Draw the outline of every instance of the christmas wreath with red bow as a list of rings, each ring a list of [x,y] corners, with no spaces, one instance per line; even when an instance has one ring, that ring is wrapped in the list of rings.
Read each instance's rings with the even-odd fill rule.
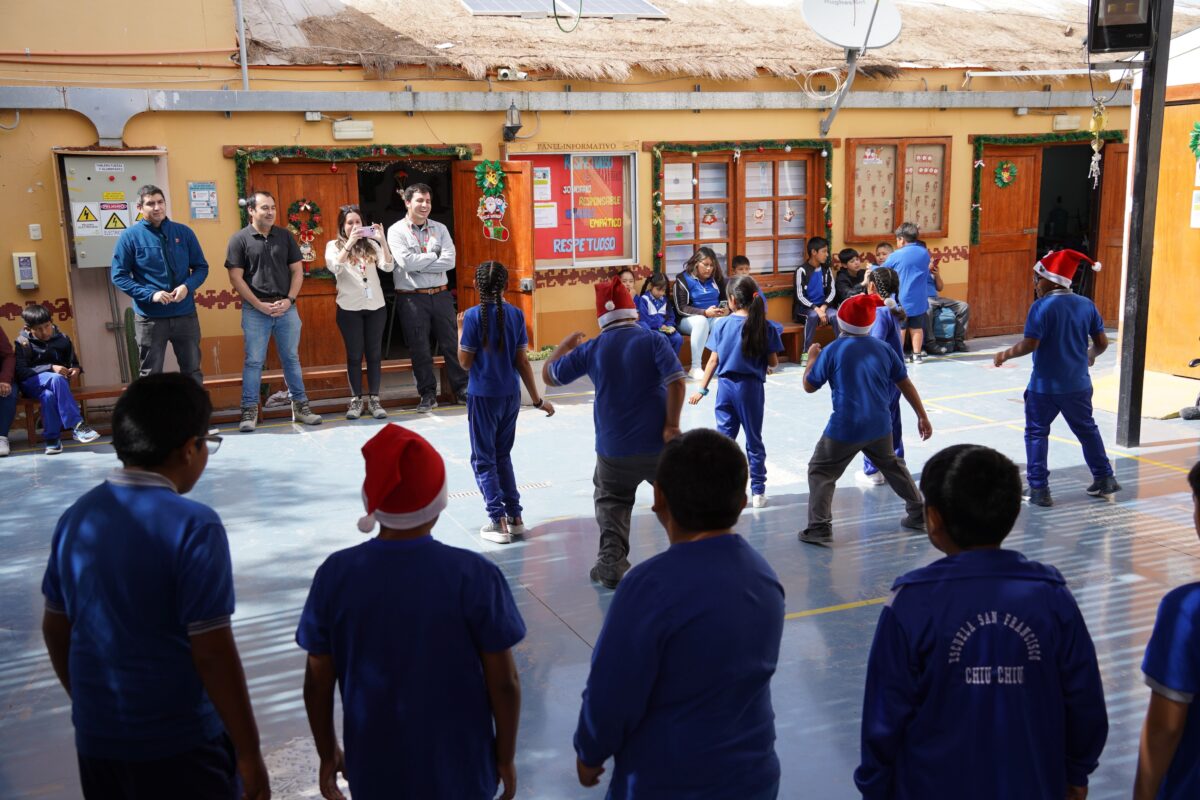
[[[320,224],[322,219],[321,210],[317,204],[305,198],[301,198],[292,203],[287,209],[287,230],[297,237],[301,242],[310,243],[323,232]],[[308,213],[308,220],[301,219],[301,213]]]

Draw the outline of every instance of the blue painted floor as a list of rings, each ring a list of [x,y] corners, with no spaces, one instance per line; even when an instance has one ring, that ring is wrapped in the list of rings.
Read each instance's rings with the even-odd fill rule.
[[[803,394],[800,368],[790,364],[767,381],[768,508],[745,513],[737,529],[768,558],[786,586],[789,617],[773,688],[783,780],[781,797],[850,798],[857,756],[864,664],[882,598],[896,575],[938,557],[923,536],[898,532],[902,503],[885,487],[862,490],[848,471],[835,496],[835,545],[828,550],[799,544],[795,538],[806,514],[806,462],[830,412],[829,393]],[[517,652],[524,693],[518,763],[520,796],[533,798],[603,797],[576,784],[571,739],[591,651],[612,594],[587,581],[597,542],[592,510],[592,399],[588,387],[576,385],[555,400],[560,412],[549,420],[531,409],[522,413],[514,459],[532,533],[509,547],[483,543],[475,531],[486,521],[471,473],[464,407],[442,408],[430,416],[393,412],[392,419],[429,437],[446,458],[452,495],[434,535],[446,542],[487,553],[507,574],[530,633]],[[346,422],[330,414],[318,429],[275,423],[250,436],[226,430],[226,441],[192,496],[215,507],[224,519],[232,546],[238,599],[236,629],[277,797],[316,797],[315,761],[301,699],[303,655],[292,641],[312,573],[329,552],[359,542],[361,445],[380,427],[377,421]],[[1132,452],[1112,446],[1115,417],[1101,411],[1098,416],[1124,489],[1112,503],[1084,495],[1090,476],[1065,423],[1056,422],[1050,453],[1054,509],[1025,509],[1007,544],[1063,570],[1083,610],[1099,651],[1111,720],[1109,742],[1092,782],[1091,798],[1127,797],[1130,793],[1140,727],[1148,696],[1138,668],[1158,602],[1168,588],[1200,578],[1200,546],[1193,531],[1185,472],[1200,455],[1200,430],[1193,422],[1145,420],[1142,448]],[[40,583],[54,521],[64,508],[118,463],[103,443],[50,457],[26,449],[0,461],[4,506],[0,537],[0,798],[78,797],[68,704],[40,643]],[[908,461],[915,474],[935,450],[959,442],[987,443],[1024,464],[1021,397],[1031,364],[1028,358],[994,370],[990,357],[1002,340],[975,340],[971,352],[911,368],[936,430],[929,443],[907,438]],[[667,546],[651,511],[649,487],[642,487],[634,517],[632,560],[637,563]],[[712,397],[697,407],[684,406],[684,428],[712,425]],[[1096,364],[1096,375],[1115,368],[1111,351]],[[905,406],[905,430],[915,431],[915,420]]]

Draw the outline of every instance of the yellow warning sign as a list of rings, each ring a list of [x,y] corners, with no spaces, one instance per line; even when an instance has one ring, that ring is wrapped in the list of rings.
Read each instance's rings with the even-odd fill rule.
[[[125,201],[125,192],[121,191],[113,191],[111,192],[104,192],[101,198],[105,201]]]
[[[133,221],[135,223],[142,221],[144,218],[143,214],[139,211]]]
[[[126,225],[116,213],[112,213],[108,222],[104,225],[105,230],[122,230],[126,228]]]
[[[77,222],[98,222],[97,218],[88,205],[83,205],[82,209],[76,219]]]

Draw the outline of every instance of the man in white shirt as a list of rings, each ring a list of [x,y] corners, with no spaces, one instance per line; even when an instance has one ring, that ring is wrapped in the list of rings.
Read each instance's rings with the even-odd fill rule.
[[[460,402],[465,402],[468,376],[457,360],[458,337],[455,306],[447,284],[447,272],[455,267],[456,250],[447,228],[429,217],[432,206],[430,186],[416,182],[405,189],[404,196],[408,211],[406,217],[388,229],[387,240],[396,262],[394,277],[397,307],[405,339],[409,347],[420,400],[417,410],[425,414],[436,407],[437,388],[430,343],[431,330],[446,365],[454,395]]]

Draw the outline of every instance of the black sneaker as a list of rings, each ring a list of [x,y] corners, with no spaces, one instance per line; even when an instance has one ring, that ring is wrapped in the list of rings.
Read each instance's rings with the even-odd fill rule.
[[[1181,419],[1186,420],[1195,420],[1200,419],[1200,407],[1194,406],[1189,406],[1181,409],[1179,413]]]
[[[916,531],[926,531],[926,526],[924,518],[923,513],[905,515],[900,522],[900,526],[903,528]]]
[[[1049,488],[1043,488],[1039,489],[1030,487],[1028,491],[1027,499],[1030,504],[1041,507],[1053,507],[1053,502]]]
[[[806,528],[799,533],[798,537],[801,542],[820,545],[830,544],[832,541],[832,530],[827,528]]]
[[[611,590],[617,588],[623,575],[612,565],[598,563],[590,569],[589,577],[592,581],[598,583],[604,587]]]
[[[465,406],[468,402],[468,393],[464,388],[464,390],[455,394],[455,398],[457,403]]]
[[[1087,494],[1094,497],[1105,497],[1110,496],[1122,489],[1114,476],[1107,476],[1094,481],[1086,490]]]
[[[969,352],[969,349],[965,342],[960,340],[955,340],[953,350],[954,348],[954,352]]]
[[[428,413],[438,406],[438,405],[435,395],[426,395],[421,398],[416,410],[419,413]]]

